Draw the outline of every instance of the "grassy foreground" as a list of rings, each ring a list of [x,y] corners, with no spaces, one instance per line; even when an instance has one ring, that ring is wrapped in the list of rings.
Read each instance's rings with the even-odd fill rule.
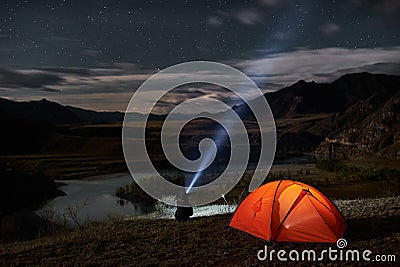
[[[259,262],[257,258],[257,253],[266,243],[229,228],[228,224],[232,214],[190,219],[188,222],[180,223],[169,219],[151,220],[143,219],[96,224],[77,230],[59,233],[55,236],[43,237],[31,241],[6,244],[1,244],[0,255],[2,266],[8,266],[22,265],[63,266],[89,265],[96,266],[146,266],[151,265],[184,266],[237,266],[266,265],[269,261]],[[400,256],[400,230],[398,224],[400,216],[388,216],[390,217],[351,218],[347,220],[348,228],[345,237],[348,241],[348,249],[370,250],[375,254],[395,254],[398,263]],[[299,250],[308,249],[322,250],[329,248],[328,244],[277,244],[268,246],[268,250],[273,249]],[[354,265],[356,262],[334,262],[333,265]],[[287,262],[282,265],[298,265],[300,262]],[[319,263],[303,262],[302,265],[307,266]],[[281,265],[276,257],[272,265]],[[332,248],[337,249],[336,244],[331,244]]]

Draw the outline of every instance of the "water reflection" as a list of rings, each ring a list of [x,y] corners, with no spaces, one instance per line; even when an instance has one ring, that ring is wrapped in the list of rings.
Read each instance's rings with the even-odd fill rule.
[[[128,174],[120,177],[93,181],[77,180],[61,181],[67,185],[59,188],[67,194],[61,197],[56,198],[51,201],[36,213],[45,217],[49,217],[49,213],[54,218],[50,218],[59,222],[74,226],[74,222],[71,217],[76,216],[81,223],[92,221],[104,221],[116,217],[129,217],[141,215],[154,211],[154,207],[148,204],[138,202],[135,203],[121,199],[115,196],[116,188],[123,186],[132,182],[132,180]]]

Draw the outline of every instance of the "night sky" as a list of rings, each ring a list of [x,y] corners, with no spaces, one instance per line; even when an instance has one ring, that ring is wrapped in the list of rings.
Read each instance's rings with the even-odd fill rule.
[[[45,98],[65,104],[100,110],[124,110],[133,92],[144,79],[159,70],[177,63],[194,60],[209,60],[225,63],[234,66],[253,78],[264,91],[279,89],[300,79],[329,82],[348,72],[366,71],[380,73],[400,74],[400,0],[366,1],[361,0],[347,1],[300,1],[280,0],[234,1],[103,1],[96,0],[78,1],[61,0],[57,1],[12,1],[0,2],[0,96],[15,100],[28,100]],[[215,94],[223,98],[223,91],[219,94],[214,91],[205,89],[198,94]]]

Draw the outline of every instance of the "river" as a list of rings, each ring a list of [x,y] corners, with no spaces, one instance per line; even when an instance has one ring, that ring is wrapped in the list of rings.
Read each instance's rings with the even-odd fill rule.
[[[129,173],[117,175],[103,175],[102,178],[91,178],[83,180],[68,180],[56,181],[65,184],[59,188],[67,194],[49,201],[42,209],[36,211],[37,215],[71,226],[77,226],[77,223],[82,224],[93,221],[106,221],[115,218],[172,218],[174,210],[170,207],[164,206],[159,206],[156,208],[164,210],[156,210],[154,206],[150,206],[143,203],[126,201],[120,199],[115,195],[117,187],[123,187],[131,183],[132,179]],[[195,207],[195,216],[204,216],[229,212],[233,211],[235,207],[228,205],[210,205],[212,206]],[[297,158],[297,159],[275,162],[276,165],[297,164],[307,163],[309,158]]]

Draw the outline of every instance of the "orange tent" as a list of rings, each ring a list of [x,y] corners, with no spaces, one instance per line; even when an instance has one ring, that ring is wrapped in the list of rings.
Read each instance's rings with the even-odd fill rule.
[[[230,223],[231,227],[241,230],[262,239],[280,242],[336,242],[344,233],[346,226],[345,220],[334,204],[324,195],[312,187],[303,183],[289,180],[281,180],[268,183],[260,187],[247,196],[239,206],[236,211]]]

